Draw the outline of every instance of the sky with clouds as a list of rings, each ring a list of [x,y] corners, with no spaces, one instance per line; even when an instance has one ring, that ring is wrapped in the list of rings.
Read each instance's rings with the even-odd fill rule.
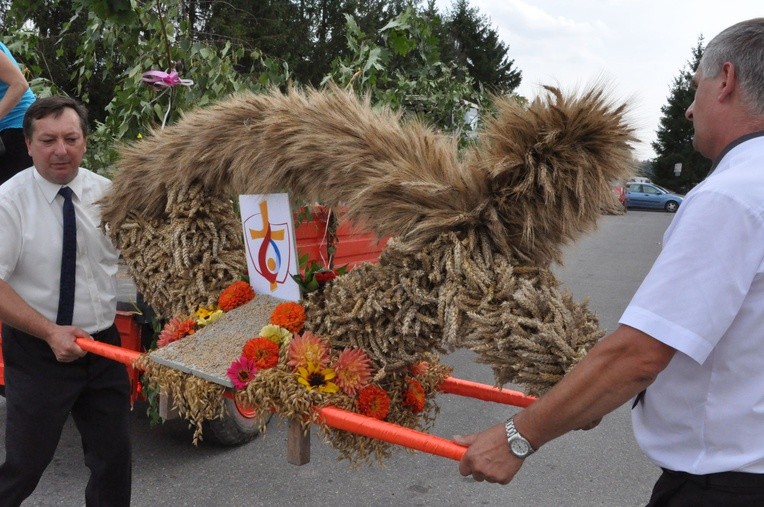
[[[723,29],[739,21],[764,16],[764,0],[728,0],[723,2],[702,0],[469,0],[470,5],[479,9],[480,13],[489,17],[503,42],[509,45],[508,55],[522,72],[522,83],[517,92],[530,99],[538,95],[542,84],[556,85],[569,92],[579,91],[594,83],[603,82],[607,84],[613,99],[628,100],[631,105],[631,120],[642,143],[635,145],[635,156],[641,160],[655,157],[650,144],[656,137],[662,106],[666,104],[674,80],[690,59],[700,36],[707,42]],[[452,0],[436,0],[441,12],[450,8]]]

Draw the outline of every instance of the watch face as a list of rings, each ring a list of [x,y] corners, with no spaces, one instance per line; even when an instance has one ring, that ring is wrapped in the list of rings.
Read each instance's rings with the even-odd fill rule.
[[[511,449],[513,453],[517,456],[521,457],[525,456],[529,453],[530,449],[528,443],[522,440],[518,439],[513,439],[511,443]]]

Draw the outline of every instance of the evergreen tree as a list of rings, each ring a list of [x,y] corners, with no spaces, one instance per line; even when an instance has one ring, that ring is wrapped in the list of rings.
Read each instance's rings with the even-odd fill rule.
[[[445,32],[441,37],[441,53],[444,61],[452,61],[466,68],[474,81],[476,87],[483,87],[491,91],[501,93],[512,93],[520,84],[523,75],[520,70],[514,68],[514,60],[509,59],[507,55],[509,47],[500,41],[497,31],[493,29],[489,18],[480,14],[478,9],[469,6],[468,0],[455,0],[446,21]]]
[[[662,115],[656,141],[651,144],[657,155],[653,162],[654,182],[680,192],[687,192],[706,177],[711,167],[711,162],[698,153],[692,146],[692,142],[694,133],[692,123],[686,119],[685,112],[694,99],[694,89],[692,78],[699,64],[703,51],[703,38],[702,35],[692,53],[692,58],[675,78],[667,104],[661,108]],[[681,163],[681,174],[675,177],[674,168],[676,163]]]
[[[256,50],[263,54],[283,60],[291,70],[299,67],[305,55],[312,48],[310,21],[303,18],[300,11],[300,5],[291,0],[236,0],[229,2],[209,1],[201,3],[199,38],[213,44],[220,46],[230,41],[236,47],[242,47],[249,51]],[[250,67],[255,63],[250,56],[238,61],[237,70],[242,71]]]

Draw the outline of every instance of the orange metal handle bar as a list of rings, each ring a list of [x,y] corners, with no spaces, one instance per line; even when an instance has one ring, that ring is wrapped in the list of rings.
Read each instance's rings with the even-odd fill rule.
[[[477,399],[521,407],[526,407],[533,403],[536,399],[535,397],[526,395],[517,391],[500,389],[487,385],[471,381],[451,377],[447,377],[440,386],[441,390],[446,393],[469,397]]]
[[[467,448],[444,438],[400,426],[356,413],[347,411],[333,406],[329,406],[317,409],[317,412],[327,426],[377,439],[457,461],[461,460]]]
[[[316,410],[324,423],[334,428],[355,433],[457,461],[461,460],[467,448],[447,439],[358,414],[332,406],[328,406]],[[535,401],[535,397],[525,395],[517,391],[505,390],[500,390],[494,387],[448,376],[440,386],[441,390],[446,393],[470,397],[482,400],[523,407],[527,407]]]
[[[139,352],[124,348],[85,338],[77,338],[75,341],[79,347],[88,352],[131,366],[134,361],[139,358],[141,354]]]

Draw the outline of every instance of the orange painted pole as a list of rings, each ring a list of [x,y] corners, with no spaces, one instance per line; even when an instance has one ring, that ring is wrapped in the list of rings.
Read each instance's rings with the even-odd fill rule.
[[[425,433],[331,406],[317,409],[317,412],[327,426],[373,438],[457,461],[461,460],[467,448],[438,436]]]
[[[88,352],[131,366],[134,361],[141,355],[139,352],[85,338],[77,338],[75,341],[79,347]]]
[[[501,390],[491,386],[471,381],[451,377],[447,377],[439,388],[445,393],[475,398],[477,399],[521,407],[526,407],[534,402],[537,398],[515,391],[503,389]]]

